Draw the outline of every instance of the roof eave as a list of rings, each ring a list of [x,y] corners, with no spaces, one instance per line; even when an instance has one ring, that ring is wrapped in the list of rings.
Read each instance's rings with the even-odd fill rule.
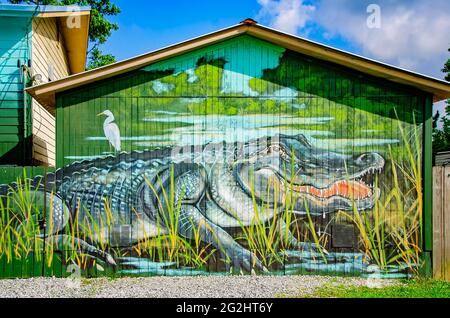
[[[90,9],[85,9],[81,10],[77,9],[78,10],[52,11],[43,11],[38,13],[36,17],[51,18],[74,17],[75,16],[83,16],[90,15]]]
[[[417,88],[428,93],[433,94],[433,101],[436,102],[450,98],[450,83],[443,80],[424,75],[364,57],[301,38],[273,29],[259,25],[255,25],[249,29],[248,34],[285,47],[292,50],[323,60],[344,66],[371,75],[378,77],[385,78],[386,80]]]
[[[55,113],[55,97],[57,93],[91,83],[97,81],[138,69],[146,65],[181,54],[237,36],[246,33],[248,26],[244,25],[237,25],[189,40],[148,53],[125,60],[91,70],[69,76],[65,78],[27,88],[26,91],[42,105],[53,114]]]
[[[90,6],[62,6],[42,5],[0,4],[0,16],[31,18],[56,18],[61,28],[61,32],[65,41],[65,47],[68,59],[70,74],[80,73],[85,71],[86,59],[86,54],[88,49],[89,37],[89,27],[91,12]]]
[[[428,93],[432,94],[435,102],[450,98],[450,83],[389,65],[330,47],[269,28],[263,26],[251,24],[240,24],[211,33],[142,55],[93,70],[71,76],[57,81],[28,88],[27,91],[38,100],[47,100],[51,104],[45,105],[50,109],[55,107],[55,95],[60,92],[140,68],[144,66],[212,44],[246,33],[250,35],[316,58],[338,64],[375,76],[398,83],[414,87]]]
[[[56,17],[69,16],[75,13],[80,14],[85,14],[91,10],[90,6],[73,6],[75,5],[67,6],[39,5],[9,4],[0,4],[0,16],[21,17],[31,17],[35,16],[46,17]]]
[[[89,36],[90,12],[87,14],[83,13],[79,15],[79,25],[76,27],[72,27],[68,24],[67,17],[61,17],[58,18],[61,31],[62,32],[70,70],[71,74],[77,74],[85,71],[87,50],[88,50]],[[73,17],[73,15],[68,17],[69,18]]]

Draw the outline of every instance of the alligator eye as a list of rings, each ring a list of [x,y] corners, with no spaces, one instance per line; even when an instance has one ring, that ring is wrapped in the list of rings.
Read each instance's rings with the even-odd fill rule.
[[[358,164],[368,164],[374,161],[374,156],[370,153],[366,153],[361,155],[356,160]]]

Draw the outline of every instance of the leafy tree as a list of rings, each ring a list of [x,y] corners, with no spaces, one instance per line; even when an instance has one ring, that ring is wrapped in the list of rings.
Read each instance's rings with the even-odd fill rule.
[[[90,69],[112,63],[116,61],[114,57],[109,54],[103,55],[101,51],[98,48],[99,45],[105,43],[112,33],[114,31],[118,29],[118,25],[107,20],[107,17],[114,16],[120,13],[120,9],[109,0],[31,0],[9,0],[10,3],[17,4],[24,3],[38,5],[70,5],[91,6],[91,16],[89,34],[89,39],[91,43],[91,48],[89,52],[89,61],[88,68]]]
[[[443,151],[447,151],[450,150],[450,118],[448,118],[448,110],[447,112],[446,110],[447,114],[441,119],[443,123],[443,128],[441,129],[435,129],[433,135],[433,152],[435,153]]]
[[[445,78],[447,81],[450,81],[450,59],[448,59],[442,70],[445,74],[446,72],[447,74]],[[448,51],[450,52],[450,48]]]
[[[88,63],[87,68],[89,70],[93,69],[110,64],[116,62],[116,60],[114,56],[110,54],[103,54],[101,50],[97,47],[96,47],[92,49],[90,54]]]
[[[450,100],[447,100],[447,105],[445,109],[445,114],[440,121],[443,123],[443,128],[438,130],[437,123],[439,116],[438,112],[434,118],[433,116],[433,151],[434,153],[442,151],[446,151],[450,150]],[[448,59],[442,70],[446,74],[445,79],[450,82],[450,59]]]
[[[435,115],[432,118],[433,121],[432,124],[433,129],[437,129],[438,127],[438,122],[440,117],[440,113],[438,110]]]

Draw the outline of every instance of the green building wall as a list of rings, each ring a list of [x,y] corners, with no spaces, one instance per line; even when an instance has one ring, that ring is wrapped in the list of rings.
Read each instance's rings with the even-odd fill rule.
[[[282,135],[305,137],[313,148],[320,151],[357,157],[363,153],[376,154],[384,159],[383,170],[375,172],[371,181],[380,189],[380,196],[375,205],[363,211],[338,211],[301,218],[302,225],[295,235],[303,238],[305,228],[309,240],[318,239],[338,260],[343,254],[360,255],[368,262],[385,269],[386,278],[422,270],[429,263],[431,248],[431,96],[423,92],[303,55],[247,35],[241,36],[133,71],[56,95],[57,167],[63,167],[96,160],[118,155],[105,137],[103,129],[104,118],[95,116],[107,110],[113,113],[121,134],[121,151],[129,153],[131,160],[140,153],[168,147],[201,146],[210,143],[244,143],[260,138]],[[359,272],[354,259],[350,270],[336,262],[319,265],[312,259],[307,264],[274,264],[274,272],[297,273],[301,270],[342,274]],[[206,268],[189,269],[186,274],[206,271],[221,271],[217,264],[210,265]],[[353,240],[342,236],[341,230],[348,236],[355,233]],[[127,272],[133,274],[150,274],[146,271]],[[100,171],[104,161],[98,161]]]
[[[400,139],[396,117],[406,124],[419,126],[425,122],[424,113],[426,94],[412,89],[314,59],[248,36],[241,37],[152,65],[143,69],[62,94],[57,94],[58,138],[58,166],[63,166],[83,157],[96,156],[109,150],[108,143],[94,138],[102,136],[102,119],[92,116],[106,109],[112,110],[121,129],[122,143],[125,151],[140,150],[170,144],[154,142],[143,144],[130,137],[168,134],[165,130],[178,125],[171,123],[151,124],[143,119],[161,111],[177,113],[189,112],[194,115],[204,116],[205,120],[211,115],[224,115],[228,116],[268,114],[272,116],[293,115],[292,122],[285,125],[312,131],[325,128],[334,138],[369,139]],[[386,143],[369,146],[361,146],[361,150],[376,149],[387,155]],[[319,122],[311,124],[296,122],[295,118],[318,118]],[[222,84],[230,85],[224,91]]]

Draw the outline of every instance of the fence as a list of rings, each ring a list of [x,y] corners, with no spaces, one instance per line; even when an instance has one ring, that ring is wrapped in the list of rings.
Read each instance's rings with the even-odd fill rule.
[[[433,168],[433,274],[434,278],[450,281],[450,166],[437,166]]]

